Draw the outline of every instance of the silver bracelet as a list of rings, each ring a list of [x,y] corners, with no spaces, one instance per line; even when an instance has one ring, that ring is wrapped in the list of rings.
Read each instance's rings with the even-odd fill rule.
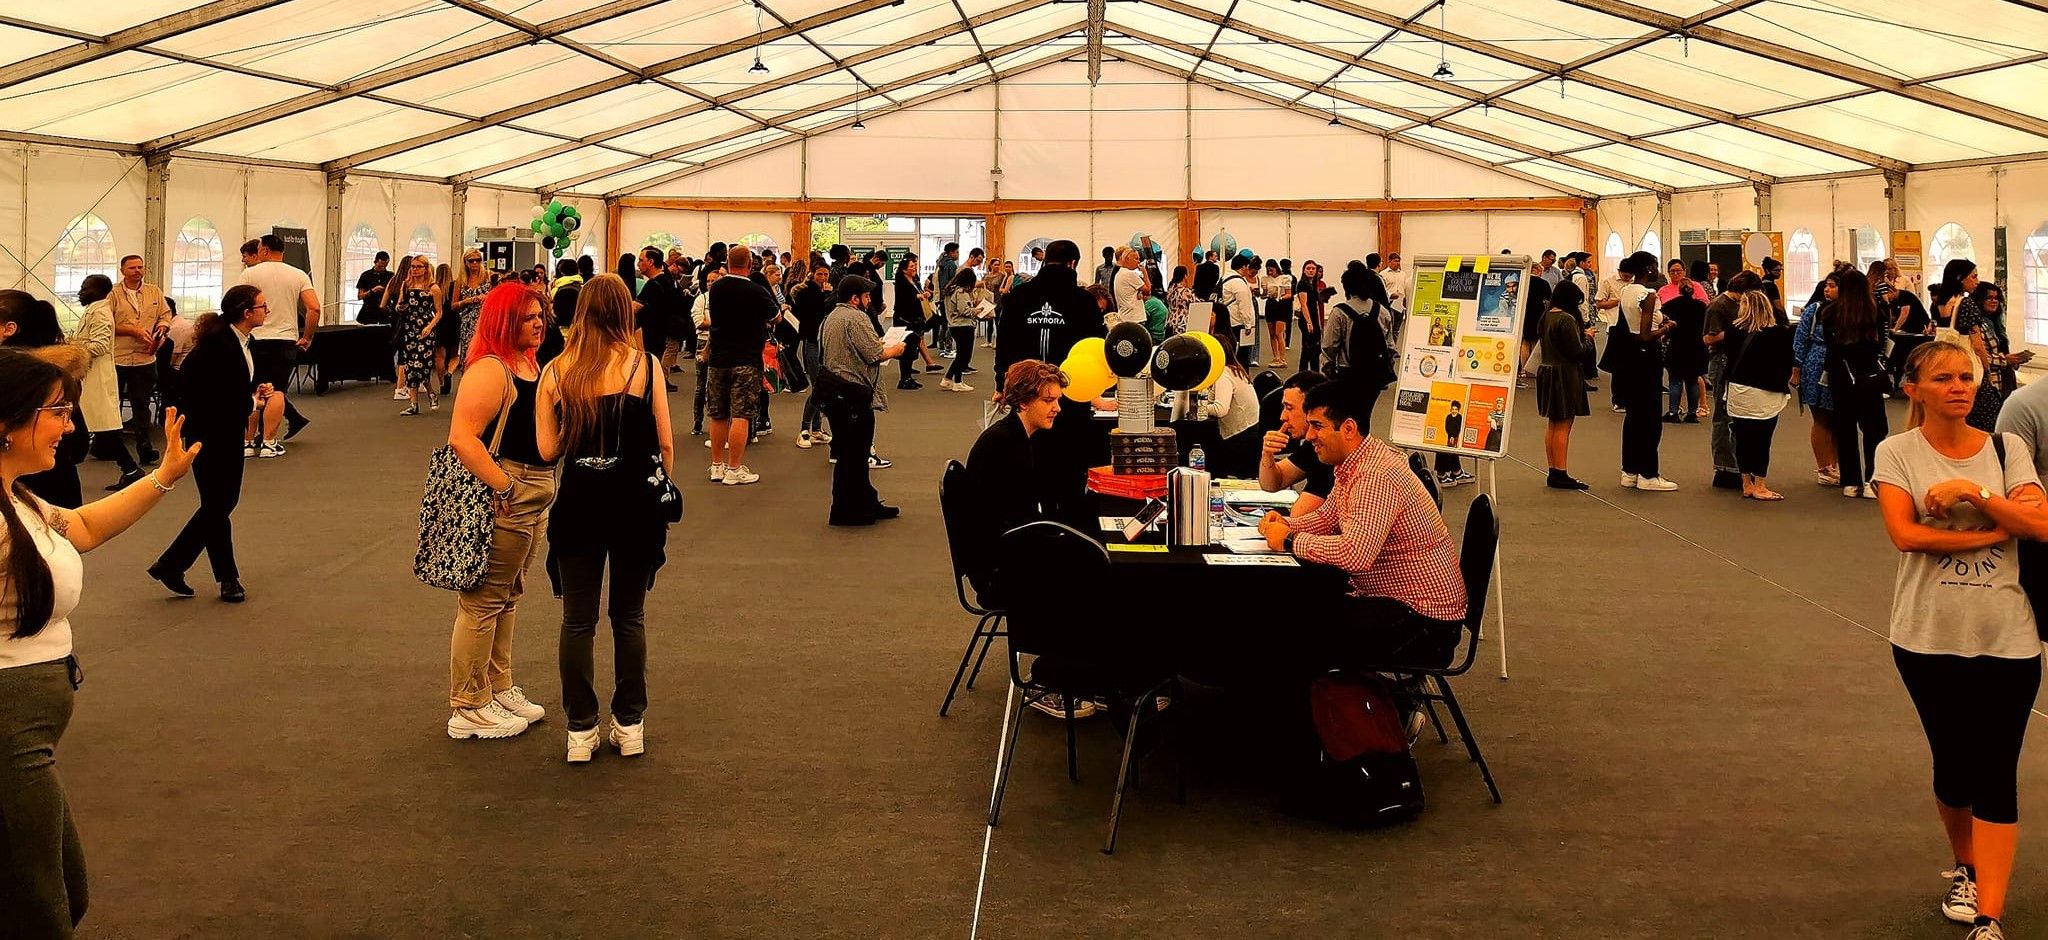
[[[152,470],[146,477],[159,494],[167,494],[175,489],[175,485],[165,486],[158,477],[156,471]]]

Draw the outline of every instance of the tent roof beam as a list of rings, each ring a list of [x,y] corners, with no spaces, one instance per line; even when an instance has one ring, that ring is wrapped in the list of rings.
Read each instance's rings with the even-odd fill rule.
[[[142,23],[99,39],[82,41],[77,45],[51,51],[0,68],[0,90],[60,71],[249,14],[280,5],[289,0],[214,0],[208,3]]]

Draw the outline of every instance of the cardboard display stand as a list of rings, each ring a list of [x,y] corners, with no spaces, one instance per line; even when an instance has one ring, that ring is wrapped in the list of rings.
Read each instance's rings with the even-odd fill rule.
[[[1530,259],[1525,255],[1415,256],[1409,309],[1402,331],[1395,400],[1387,439],[1396,446],[1482,460],[1485,467],[1486,489],[1498,509],[1500,501],[1496,462],[1505,452],[1511,427],[1523,320]],[[1507,678],[1504,579],[1496,546],[1493,583],[1500,595],[1495,605],[1502,678]]]

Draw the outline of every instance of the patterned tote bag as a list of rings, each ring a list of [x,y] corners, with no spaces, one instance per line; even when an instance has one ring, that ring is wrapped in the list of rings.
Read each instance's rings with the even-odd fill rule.
[[[486,574],[495,518],[490,489],[462,464],[453,446],[445,443],[431,456],[420,514],[419,541],[414,563],[415,577],[429,586],[460,592],[472,590],[482,583]],[[509,367],[506,371],[507,393],[488,450],[496,460],[516,393]]]

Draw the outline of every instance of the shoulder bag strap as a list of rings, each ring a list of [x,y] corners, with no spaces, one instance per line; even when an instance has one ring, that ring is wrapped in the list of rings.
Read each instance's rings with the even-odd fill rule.
[[[2003,433],[1994,431],[1991,435],[1991,442],[1998,460],[2001,479],[2001,491],[1998,495],[2007,496],[2005,481],[2006,465],[2006,451],[2003,439]]]
[[[514,374],[510,367],[497,357],[488,357],[498,362],[505,372],[507,391],[496,424],[494,434],[489,446],[489,452],[494,460],[498,457],[511,410],[518,395]]]

